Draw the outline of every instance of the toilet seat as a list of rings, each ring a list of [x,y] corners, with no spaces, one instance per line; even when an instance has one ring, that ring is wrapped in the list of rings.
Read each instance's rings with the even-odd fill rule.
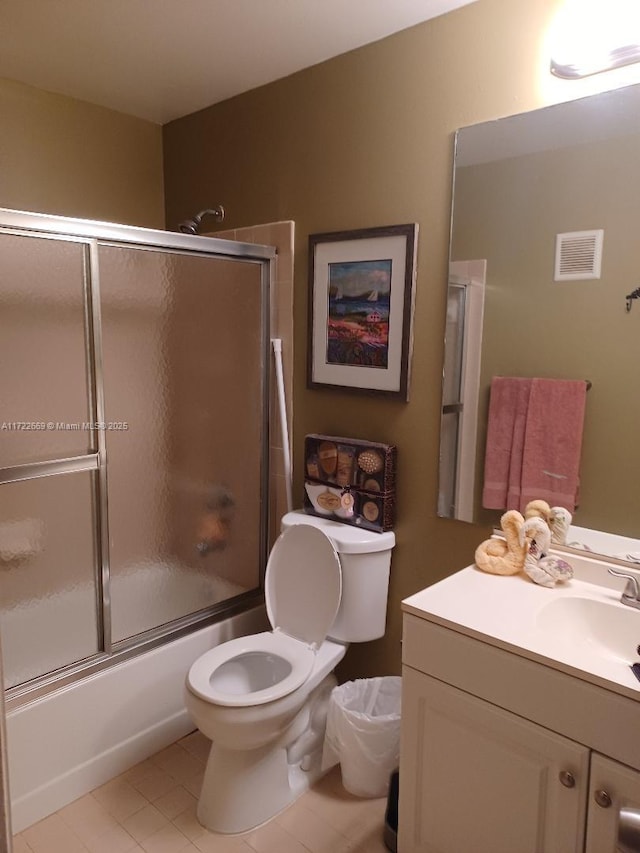
[[[296,690],[307,680],[314,666],[317,650],[325,639],[338,610],[342,587],[342,576],[338,555],[331,541],[322,531],[312,526],[300,524],[284,531],[275,544],[268,561],[265,578],[265,596],[267,613],[274,630],[228,641],[206,652],[192,665],[187,678],[189,689],[205,701],[224,706],[253,706],[276,700]]]
[[[192,692],[206,701],[225,706],[242,706],[263,704],[281,697],[293,691],[306,681],[313,667],[315,656],[314,650],[307,645],[277,631],[256,634],[227,641],[203,654],[192,666],[188,675],[188,685]],[[252,689],[251,676],[254,672],[254,667],[247,671],[246,663],[249,656],[263,656],[263,661],[253,658],[266,677],[275,662],[276,674],[290,668],[287,674],[275,683],[262,685],[257,689]],[[232,671],[233,666],[244,669],[244,673]],[[228,672],[221,672],[223,667],[227,667]]]
[[[284,530],[274,545],[267,564],[265,579],[265,596],[267,612],[271,625],[287,634],[316,648],[324,641],[338,611],[342,592],[342,573],[338,554],[332,542],[324,532],[311,525],[297,525]]]

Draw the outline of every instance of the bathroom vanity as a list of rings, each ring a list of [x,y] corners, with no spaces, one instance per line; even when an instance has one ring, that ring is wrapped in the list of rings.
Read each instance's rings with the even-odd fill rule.
[[[537,586],[523,576],[494,576],[469,567],[403,601],[403,711],[400,766],[399,853],[605,853],[640,850],[640,737],[640,684],[628,665],[639,660],[640,611],[619,602],[626,581],[608,575],[607,562],[572,556],[575,578],[551,590]]]

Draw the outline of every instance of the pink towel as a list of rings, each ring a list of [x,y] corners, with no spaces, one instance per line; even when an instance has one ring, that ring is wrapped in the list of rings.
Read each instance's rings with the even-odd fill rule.
[[[520,500],[520,488],[522,469],[522,456],[524,444],[526,419],[532,380],[527,378],[505,377],[493,377],[491,385],[484,472],[484,481],[482,504],[485,508],[496,509],[518,509]]]
[[[584,380],[533,379],[531,388],[522,459],[522,485],[519,508],[522,513],[529,500],[543,499],[553,506],[562,506],[572,512],[576,509],[579,481],[579,468],[582,442],[587,386]]]

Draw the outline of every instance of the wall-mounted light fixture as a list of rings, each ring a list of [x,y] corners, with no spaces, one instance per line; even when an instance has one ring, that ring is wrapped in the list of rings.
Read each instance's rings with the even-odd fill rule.
[[[554,24],[554,34],[550,70],[555,76],[568,79],[580,78],[640,61],[640,0],[566,0],[562,7]]]

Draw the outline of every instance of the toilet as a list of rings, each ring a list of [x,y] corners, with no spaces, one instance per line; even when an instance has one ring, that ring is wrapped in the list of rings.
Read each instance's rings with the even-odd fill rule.
[[[337,681],[333,672],[350,642],[365,642],[384,636],[391,552],[396,540],[393,532],[377,533],[296,511],[288,513],[282,518],[281,533],[270,554],[265,575],[265,601],[272,630],[224,642],[205,653],[190,667],[185,686],[185,704],[195,724],[212,742],[197,811],[199,822],[215,833],[240,833],[259,826],[290,804],[320,777],[323,742],[330,694]]]

